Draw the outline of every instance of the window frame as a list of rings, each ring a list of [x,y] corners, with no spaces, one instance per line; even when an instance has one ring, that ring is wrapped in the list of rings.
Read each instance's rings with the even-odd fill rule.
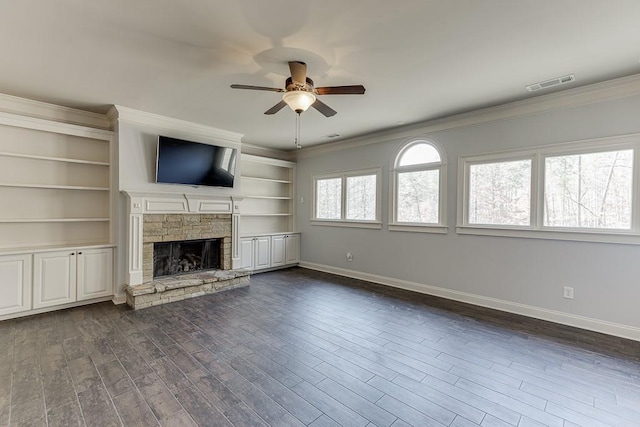
[[[381,210],[381,168],[372,168],[370,169],[354,170],[315,175],[312,178],[312,194],[311,225],[361,228],[382,229]],[[351,177],[372,176],[373,174],[376,178],[376,201],[375,214],[376,218],[373,220],[354,220],[346,218],[347,198],[347,178]],[[337,179],[341,179],[341,218],[337,219],[317,218],[317,181],[327,179]]]
[[[462,193],[462,203],[464,208],[462,212],[462,220],[457,222],[463,224],[467,227],[531,230],[535,229],[535,225],[537,222],[537,216],[538,212],[534,208],[534,199],[536,196],[536,185],[535,174],[539,167],[537,158],[534,153],[525,152],[527,153],[507,154],[498,156],[492,155],[488,155],[478,156],[468,160],[462,166],[464,169],[464,193]],[[524,160],[531,160],[531,175],[529,204],[530,212],[529,225],[486,224],[470,224],[469,219],[470,180],[470,172],[471,166],[477,165],[499,163],[503,163]]]
[[[456,233],[467,234],[580,241],[633,244],[640,244],[640,134],[626,135],[577,141],[524,149],[503,151],[479,155],[463,156],[458,159],[458,200]],[[547,158],[553,157],[618,151],[633,150],[632,190],[630,229],[587,228],[548,226],[544,225],[545,169]],[[468,217],[470,166],[475,164],[527,159],[532,159],[531,184],[530,226],[522,226],[482,224],[470,224]]]
[[[421,138],[413,138],[403,143],[396,151],[392,159],[390,170],[390,184],[389,223],[387,227],[389,231],[414,232],[446,234],[448,230],[446,223],[446,171],[447,159],[446,154],[441,146],[431,138],[419,137]],[[407,172],[430,171],[431,170],[439,170],[438,219],[438,223],[429,223],[399,222],[397,219],[399,173]],[[440,157],[440,162],[425,163],[403,166],[398,166],[399,161],[406,152],[414,146],[420,144],[426,144],[432,146],[438,153]]]

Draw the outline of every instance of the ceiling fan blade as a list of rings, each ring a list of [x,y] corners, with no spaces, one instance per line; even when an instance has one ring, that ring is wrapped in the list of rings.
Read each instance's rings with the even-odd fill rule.
[[[266,115],[272,115],[278,112],[287,105],[285,102],[286,101],[280,101],[279,103],[275,105],[264,113]]]
[[[356,95],[365,93],[365,88],[361,85],[352,85],[350,86],[340,86],[324,87],[320,87],[316,88],[316,92],[320,95],[328,95],[347,94]]]
[[[333,116],[338,113],[337,112],[327,105],[318,99],[316,99],[316,100],[312,105],[312,106],[326,117],[330,117]]]
[[[233,84],[229,87],[236,89],[245,89],[254,90],[269,91],[280,92],[284,92],[285,90],[281,88],[275,88],[259,86],[244,85],[238,84]]]
[[[304,85],[306,83],[307,71],[307,66],[304,62],[296,61],[290,61],[289,64],[292,80],[297,83]]]

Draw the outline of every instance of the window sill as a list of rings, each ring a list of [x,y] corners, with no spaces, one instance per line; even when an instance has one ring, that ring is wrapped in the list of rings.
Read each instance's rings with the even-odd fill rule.
[[[640,245],[640,234],[628,232],[612,231],[601,231],[569,230],[565,229],[559,230],[544,230],[522,229],[506,228],[482,226],[457,226],[455,231],[459,234],[522,238],[529,238],[553,240],[622,244],[636,245]]]
[[[411,224],[388,224],[388,231],[405,232],[425,233],[444,234],[448,234],[448,227],[443,225]]]
[[[311,225],[318,226],[346,227],[351,228],[379,229],[383,228],[381,222],[364,222],[356,221],[334,220],[311,220]]]

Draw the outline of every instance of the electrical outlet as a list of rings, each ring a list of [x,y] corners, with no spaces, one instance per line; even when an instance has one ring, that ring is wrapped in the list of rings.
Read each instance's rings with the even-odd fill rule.
[[[563,289],[563,297],[567,299],[574,299],[574,288],[565,286]]]
[[[348,262],[352,262],[353,260],[353,256],[351,252],[347,252],[346,254],[346,258]]]

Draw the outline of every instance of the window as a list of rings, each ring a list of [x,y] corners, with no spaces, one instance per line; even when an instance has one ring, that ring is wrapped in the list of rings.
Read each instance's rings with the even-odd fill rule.
[[[544,226],[606,229],[629,229],[631,224],[632,189],[633,185],[633,150],[616,151],[549,157],[545,158],[544,221]]]
[[[392,223],[388,228],[393,231],[420,231],[447,232],[443,226],[444,208],[443,198],[444,192],[444,164],[440,151],[433,143],[423,140],[418,140],[406,144],[395,158],[392,177],[393,199],[392,214]]]
[[[531,159],[491,163],[472,164],[469,168],[469,193],[468,216],[470,224],[519,225],[527,227],[530,223],[531,193]]]
[[[315,224],[327,223],[321,225],[339,225],[336,223],[343,222],[354,226],[358,223],[380,223],[379,206],[379,170],[368,171],[357,171],[314,177],[314,214],[313,219]]]
[[[640,149],[639,135],[593,141],[587,141],[540,148],[533,150],[464,158],[460,159],[458,230],[463,233],[487,234],[632,243],[640,243],[640,213],[635,210],[639,178],[635,168],[637,163],[636,156]]]
[[[376,198],[377,176],[375,175],[353,176],[346,176],[346,219],[351,220],[376,221]]]
[[[316,217],[320,219],[340,219],[342,211],[341,209],[342,201],[342,178],[330,178],[328,179],[320,179],[316,181]]]

